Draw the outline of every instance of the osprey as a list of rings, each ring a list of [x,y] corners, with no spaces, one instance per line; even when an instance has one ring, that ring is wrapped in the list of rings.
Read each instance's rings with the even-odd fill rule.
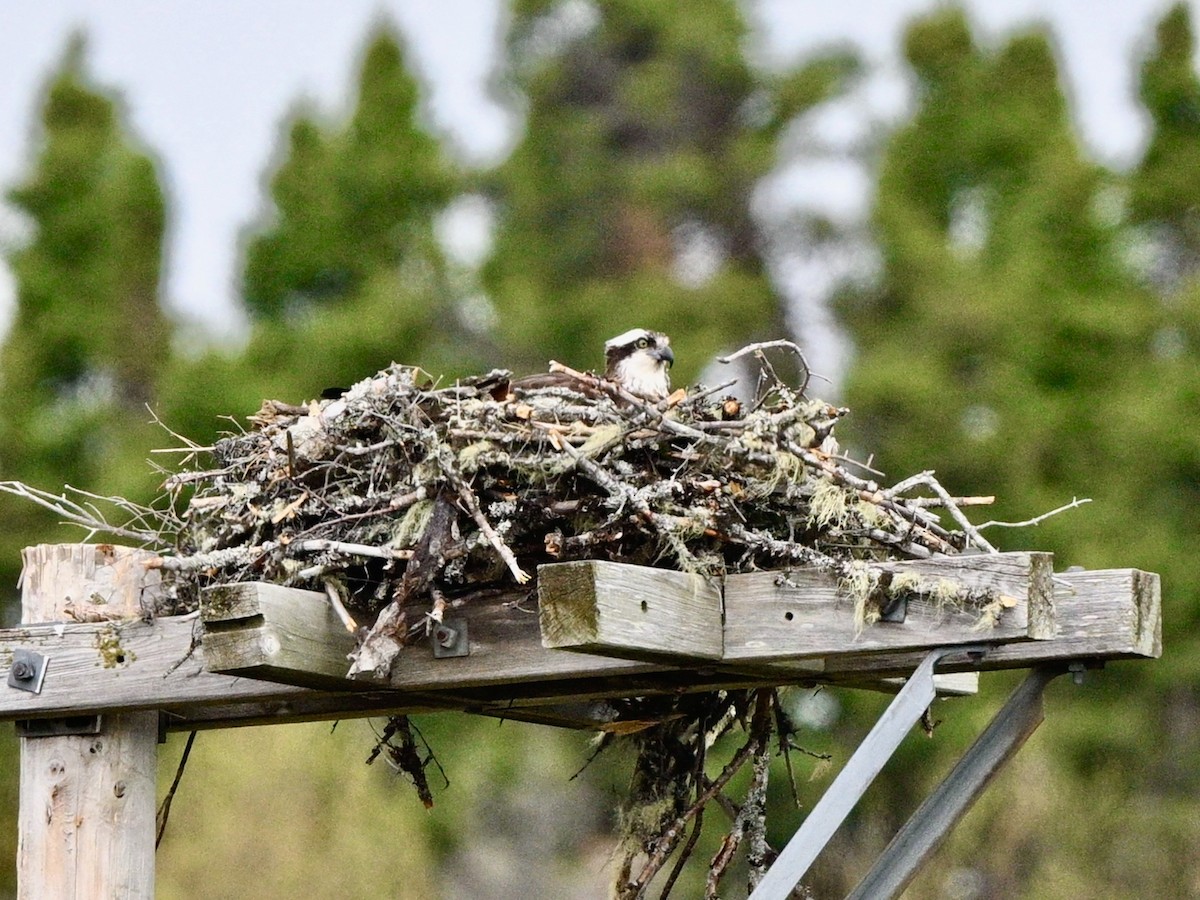
[[[665,398],[670,392],[669,370],[675,359],[668,335],[636,327],[605,342],[605,379],[646,400],[655,401]],[[526,376],[510,381],[505,373],[492,373],[479,379],[468,379],[465,383],[471,383],[490,391],[498,400],[510,393],[552,388],[566,388],[593,397],[604,395],[574,375],[563,372],[551,372]],[[347,392],[348,388],[330,387],[321,392],[321,399],[336,400]]]
[[[636,328],[608,340],[605,344],[605,377],[636,395],[649,400],[658,400],[666,397],[670,392],[669,368],[674,363],[674,355],[669,345],[671,340],[664,334]]]
[[[605,342],[605,379],[646,400],[656,401],[664,398],[671,392],[668,371],[674,360],[668,336],[637,327]],[[593,397],[603,396],[600,392],[573,375],[563,372],[551,372],[522,377],[511,382],[511,388],[517,392],[553,388],[565,388]]]

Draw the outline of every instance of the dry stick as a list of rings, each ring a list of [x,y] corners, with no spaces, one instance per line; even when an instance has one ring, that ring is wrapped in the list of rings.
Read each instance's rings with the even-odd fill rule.
[[[694,850],[702,831],[703,825],[704,810],[702,808],[696,815],[691,834],[669,875],[660,894],[660,900],[667,900],[686,863]]]
[[[348,632],[354,634],[357,630],[358,626],[356,622],[346,609],[336,585],[331,578],[324,578],[323,582],[325,591],[330,604]]]
[[[768,853],[770,849],[766,839],[766,793],[768,784],[770,759],[769,755],[768,740],[764,739],[758,753],[754,756],[751,784],[747,792],[747,797],[742,809],[745,820],[744,831],[748,832],[747,858],[748,870],[748,890],[752,893],[765,874]]]
[[[197,731],[190,731],[172,783],[159,808],[156,817],[156,835],[155,848],[157,849],[163,838],[169,817],[172,802],[180,783],[191,751],[197,734]]]
[[[951,516],[960,526],[968,537],[978,548],[990,553],[999,553],[997,549],[980,534],[978,530],[961,511],[950,495],[931,473],[927,479],[927,484],[943,501],[944,508],[949,512]]]
[[[455,477],[452,480],[467,510],[478,526],[485,537],[507,566],[517,584],[526,584],[531,576],[522,569],[513,553],[483,514],[474,493],[466,483]]]
[[[1074,498],[1071,502],[1028,520],[1020,522],[988,521],[976,527],[980,530],[990,527],[1001,527],[1012,528],[1034,526],[1053,516],[1066,511],[1077,508],[1085,504],[1092,502],[1091,498]]]
[[[875,483],[854,476],[840,467],[829,463],[812,451],[789,442],[788,449],[809,465],[827,474],[835,483],[852,488],[858,492],[859,497],[901,517],[920,530],[921,536],[931,545],[928,549],[944,553],[951,553],[956,550],[950,542],[951,534],[938,524],[934,516],[920,508],[907,506],[904,502],[893,498],[894,491],[881,491]],[[952,507],[954,502],[944,491],[943,506],[947,500]],[[888,543],[896,543],[894,538]]]
[[[746,744],[739,749],[717,778],[710,782],[691,806],[663,831],[650,858],[637,877],[626,885],[636,897],[659,871],[677,844],[687,823],[699,813],[713,796],[720,792],[765,741],[769,735],[769,722],[770,692],[756,691],[756,710],[750,727],[751,735]]]
[[[636,878],[628,882],[626,887],[633,890],[632,896],[636,896],[659,871],[677,844],[683,829],[699,812],[733,777],[751,757],[757,744],[757,738],[751,737],[743,747],[739,749],[717,778],[712,780],[691,806],[663,831],[650,858]]]
[[[0,482],[0,491],[28,500],[49,510],[64,518],[69,523],[88,529],[93,532],[102,532],[139,541],[148,544],[161,546],[166,543],[159,533],[144,532],[110,524],[100,516],[91,514],[82,506],[67,499],[65,495],[55,495],[16,481]],[[127,503],[125,508],[130,509]]]
[[[690,837],[680,852],[660,894],[660,900],[666,900],[690,857],[703,829],[704,810],[702,808],[696,815]],[[706,764],[708,747],[706,738],[707,728],[707,713],[702,712],[696,722],[696,751],[692,777],[695,791],[699,794]]]
[[[728,866],[747,832],[751,832],[752,841],[755,829],[762,829],[761,846],[751,850],[760,853],[759,859],[765,859],[766,852],[765,831],[765,822],[760,821],[765,814],[765,796],[767,773],[769,769],[769,741],[771,730],[773,701],[776,695],[773,690],[761,689],[755,692],[755,710],[749,727],[753,749],[752,756],[754,760],[752,781],[747,793],[747,797],[734,821],[733,826],[713,860],[706,886],[706,896],[716,897],[716,890]]]
[[[813,372],[804,354],[799,346],[790,340],[779,339],[750,344],[729,355],[717,358],[718,362],[728,364],[742,357],[753,353],[765,364],[764,350],[779,348],[788,349],[798,357],[804,370],[804,380],[795,392],[802,395],[814,375],[827,381],[826,377]],[[776,377],[777,383],[783,383]]]

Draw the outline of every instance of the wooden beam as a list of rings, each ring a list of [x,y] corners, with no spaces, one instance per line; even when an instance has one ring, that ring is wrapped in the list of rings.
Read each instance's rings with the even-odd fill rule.
[[[1054,633],[1055,619],[1050,553],[1006,553],[955,556],[884,564],[879,567],[892,574],[897,599],[907,605],[903,621],[855,622],[854,600],[836,576],[805,569],[730,575],[725,580],[725,664],[760,664],[816,657],[830,657],[856,651],[921,650],[960,644],[1046,639]],[[987,598],[988,611],[957,607],[945,597],[965,589]]]
[[[603,561],[585,560],[541,565],[538,570],[538,600],[542,642],[545,647],[652,661],[672,660],[719,659],[723,656],[722,601],[720,581],[696,574]]]
[[[1162,652],[1161,619],[1161,586],[1158,574],[1132,569],[1063,572],[1054,575],[1054,599],[1058,623],[1056,636],[1048,640],[990,646],[981,661],[953,656],[944,658],[938,665],[941,672],[1023,668],[1060,660],[1096,661],[1160,657]],[[921,653],[891,652],[874,654],[848,653],[826,659],[826,675],[834,683],[868,674],[877,676],[900,675],[912,671]]]
[[[17,869],[19,899],[115,897],[150,900],[154,897],[155,799],[158,717],[155,712],[129,712],[105,718],[98,734],[20,738],[19,822]],[[143,595],[160,589],[158,575],[142,565],[154,553],[106,545],[40,545],[23,551],[23,621],[30,622],[54,621],[68,614],[81,617],[138,615]]]
[[[292,589],[269,583],[251,582],[215,586],[204,590],[201,602],[201,619],[205,625],[202,643],[206,667],[210,671],[308,687],[340,689],[371,689],[372,683],[365,680],[351,681],[346,677],[349,666],[348,655],[356,645],[356,637],[346,630],[324,594]]]
[[[0,720],[88,714],[116,710],[166,710],[169,729],[204,728],[451,709],[498,716],[513,708],[585,702],[618,696],[790,683],[829,683],[892,690],[886,679],[910,674],[924,651],[862,651],[854,640],[824,659],[776,661],[757,664],[749,657],[734,664],[713,661],[671,666],[543,649],[537,616],[524,590],[452,599],[447,614],[467,621],[471,656],[438,660],[425,640],[404,649],[386,687],[333,681],[334,689],[314,689],[205,671],[199,620],[189,617],[27,626],[0,632],[0,666],[9,667],[15,648],[32,649],[51,658],[40,695],[0,686]],[[964,658],[947,660],[941,670],[968,672],[1033,665],[1048,659],[1149,657],[1160,653],[1161,604],[1157,576],[1131,570],[1055,575],[1059,633],[1055,639],[993,646],[979,666]],[[418,621],[424,606],[415,603],[408,612],[409,622]],[[324,595],[299,591],[324,610]],[[948,684],[950,693],[970,688]],[[330,632],[344,631],[338,622]]]

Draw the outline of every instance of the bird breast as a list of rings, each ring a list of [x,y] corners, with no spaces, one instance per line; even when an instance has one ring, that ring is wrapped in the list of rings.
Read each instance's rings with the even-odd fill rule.
[[[666,397],[670,391],[669,377],[666,363],[644,352],[637,352],[618,362],[614,379],[633,394],[652,400],[657,400]]]

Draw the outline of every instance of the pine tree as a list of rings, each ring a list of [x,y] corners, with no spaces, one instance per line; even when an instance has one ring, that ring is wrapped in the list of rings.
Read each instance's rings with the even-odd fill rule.
[[[31,236],[7,256],[17,283],[14,323],[0,354],[0,468],[5,479],[18,479],[55,492],[65,483],[92,490],[119,489],[144,499],[151,485],[143,459],[148,446],[145,404],[155,397],[157,370],[169,348],[169,325],[158,304],[166,208],[154,162],[131,136],[116,96],[93,83],[84,66],[84,41],[74,36],[47,85],[31,170],[21,183],[8,192],[8,201],[28,219]],[[52,539],[47,519],[25,505],[5,501],[6,539],[0,542],[0,580],[11,585],[20,543]]]
[[[344,385],[370,375],[394,361],[421,365],[435,377],[462,374],[478,367],[472,343],[456,312],[464,287],[446,259],[435,233],[437,216],[458,191],[459,175],[435,135],[423,123],[418,79],[408,70],[400,34],[384,23],[369,36],[359,71],[353,108],[345,122],[326,122],[313,110],[298,110],[287,125],[282,160],[270,178],[271,215],[246,241],[242,292],[253,330],[247,348],[236,356],[218,350],[193,360],[177,360],[170,377],[165,416],[174,426],[192,435],[211,435],[221,415],[251,413],[265,395],[293,400],[317,395],[325,386]]]
[[[995,534],[1002,546],[1053,550],[1058,567],[1130,565],[1161,572],[1171,603],[1166,638],[1191,644],[1200,582],[1186,561],[1197,522],[1194,487],[1200,474],[1200,444],[1184,424],[1195,417],[1196,362],[1188,316],[1163,304],[1129,271],[1117,178],[1084,158],[1072,126],[1047,35],[1037,31],[1014,35],[995,50],[980,48],[962,11],[944,10],[911,25],[904,46],[918,89],[915,114],[886,142],[873,215],[884,266],[875,290],[845,294],[838,307],[858,350],[846,393],[854,438],[894,477],[932,467],[954,492],[998,495],[986,517],[1020,520],[1081,495],[1095,502],[1025,532]],[[1198,756],[1190,739],[1163,739],[1163,723],[1173,718],[1182,684],[1195,691],[1197,665],[1193,651],[1169,663],[1117,666],[1055,711],[1055,728],[1017,757],[1014,786],[987,797],[950,844],[950,863],[981,870],[995,895],[1071,896],[1170,893],[1187,855],[1166,852],[1192,830],[1193,806],[1151,811],[1130,804],[1118,822],[1093,816],[1062,829],[1062,805],[1087,806],[1095,798],[1194,790]],[[937,765],[938,749],[910,746],[866,815],[886,820]],[[1144,96],[1160,99],[1186,82],[1177,63],[1161,62],[1183,52],[1178,31],[1148,64]],[[1130,208],[1136,216],[1165,216],[1165,182],[1132,190]],[[1169,140],[1156,135],[1146,159],[1180,161],[1196,151],[1176,134]],[[946,887],[932,871],[914,884],[914,896],[936,896]],[[1030,856],[1030,839],[1053,828],[1056,840]],[[1060,872],[1074,872],[1057,895],[1048,888]],[[1039,797],[1024,790],[1036,776]]]
[[[347,125],[325,130],[311,114],[297,113],[290,126],[287,157],[272,179],[271,190],[276,218],[269,229],[253,237],[247,246],[244,295],[248,310],[257,318],[277,318],[306,304],[318,305],[353,295],[379,270],[397,270],[409,261],[427,262],[433,251],[432,219],[452,198],[455,184],[452,167],[434,137],[422,126],[418,82],[407,69],[400,34],[384,24],[370,37],[361,65],[355,109]]]
[[[1154,126],[1146,151],[1129,184],[1129,208],[1131,221],[1144,227],[1153,244],[1150,275],[1157,284],[1170,290],[1200,270],[1200,181],[1195,174],[1200,164],[1200,81],[1194,67],[1195,39],[1188,4],[1178,3],[1158,23],[1156,45],[1141,67],[1140,96]]]
[[[529,0],[514,4],[503,81],[526,112],[524,136],[487,184],[497,206],[497,238],[482,277],[497,310],[501,342],[517,366],[536,371],[551,357],[598,364],[603,340],[635,324],[667,331],[688,353],[680,359],[677,382],[693,377],[716,350],[736,347],[754,337],[777,337],[785,333],[782,301],[768,280],[764,261],[768,239],[753,216],[751,198],[756,184],[777,162],[781,133],[799,114],[832,95],[854,67],[845,56],[832,56],[775,77],[754,69],[746,59],[747,26],[734,0],[652,4],[623,0],[587,4]]]

